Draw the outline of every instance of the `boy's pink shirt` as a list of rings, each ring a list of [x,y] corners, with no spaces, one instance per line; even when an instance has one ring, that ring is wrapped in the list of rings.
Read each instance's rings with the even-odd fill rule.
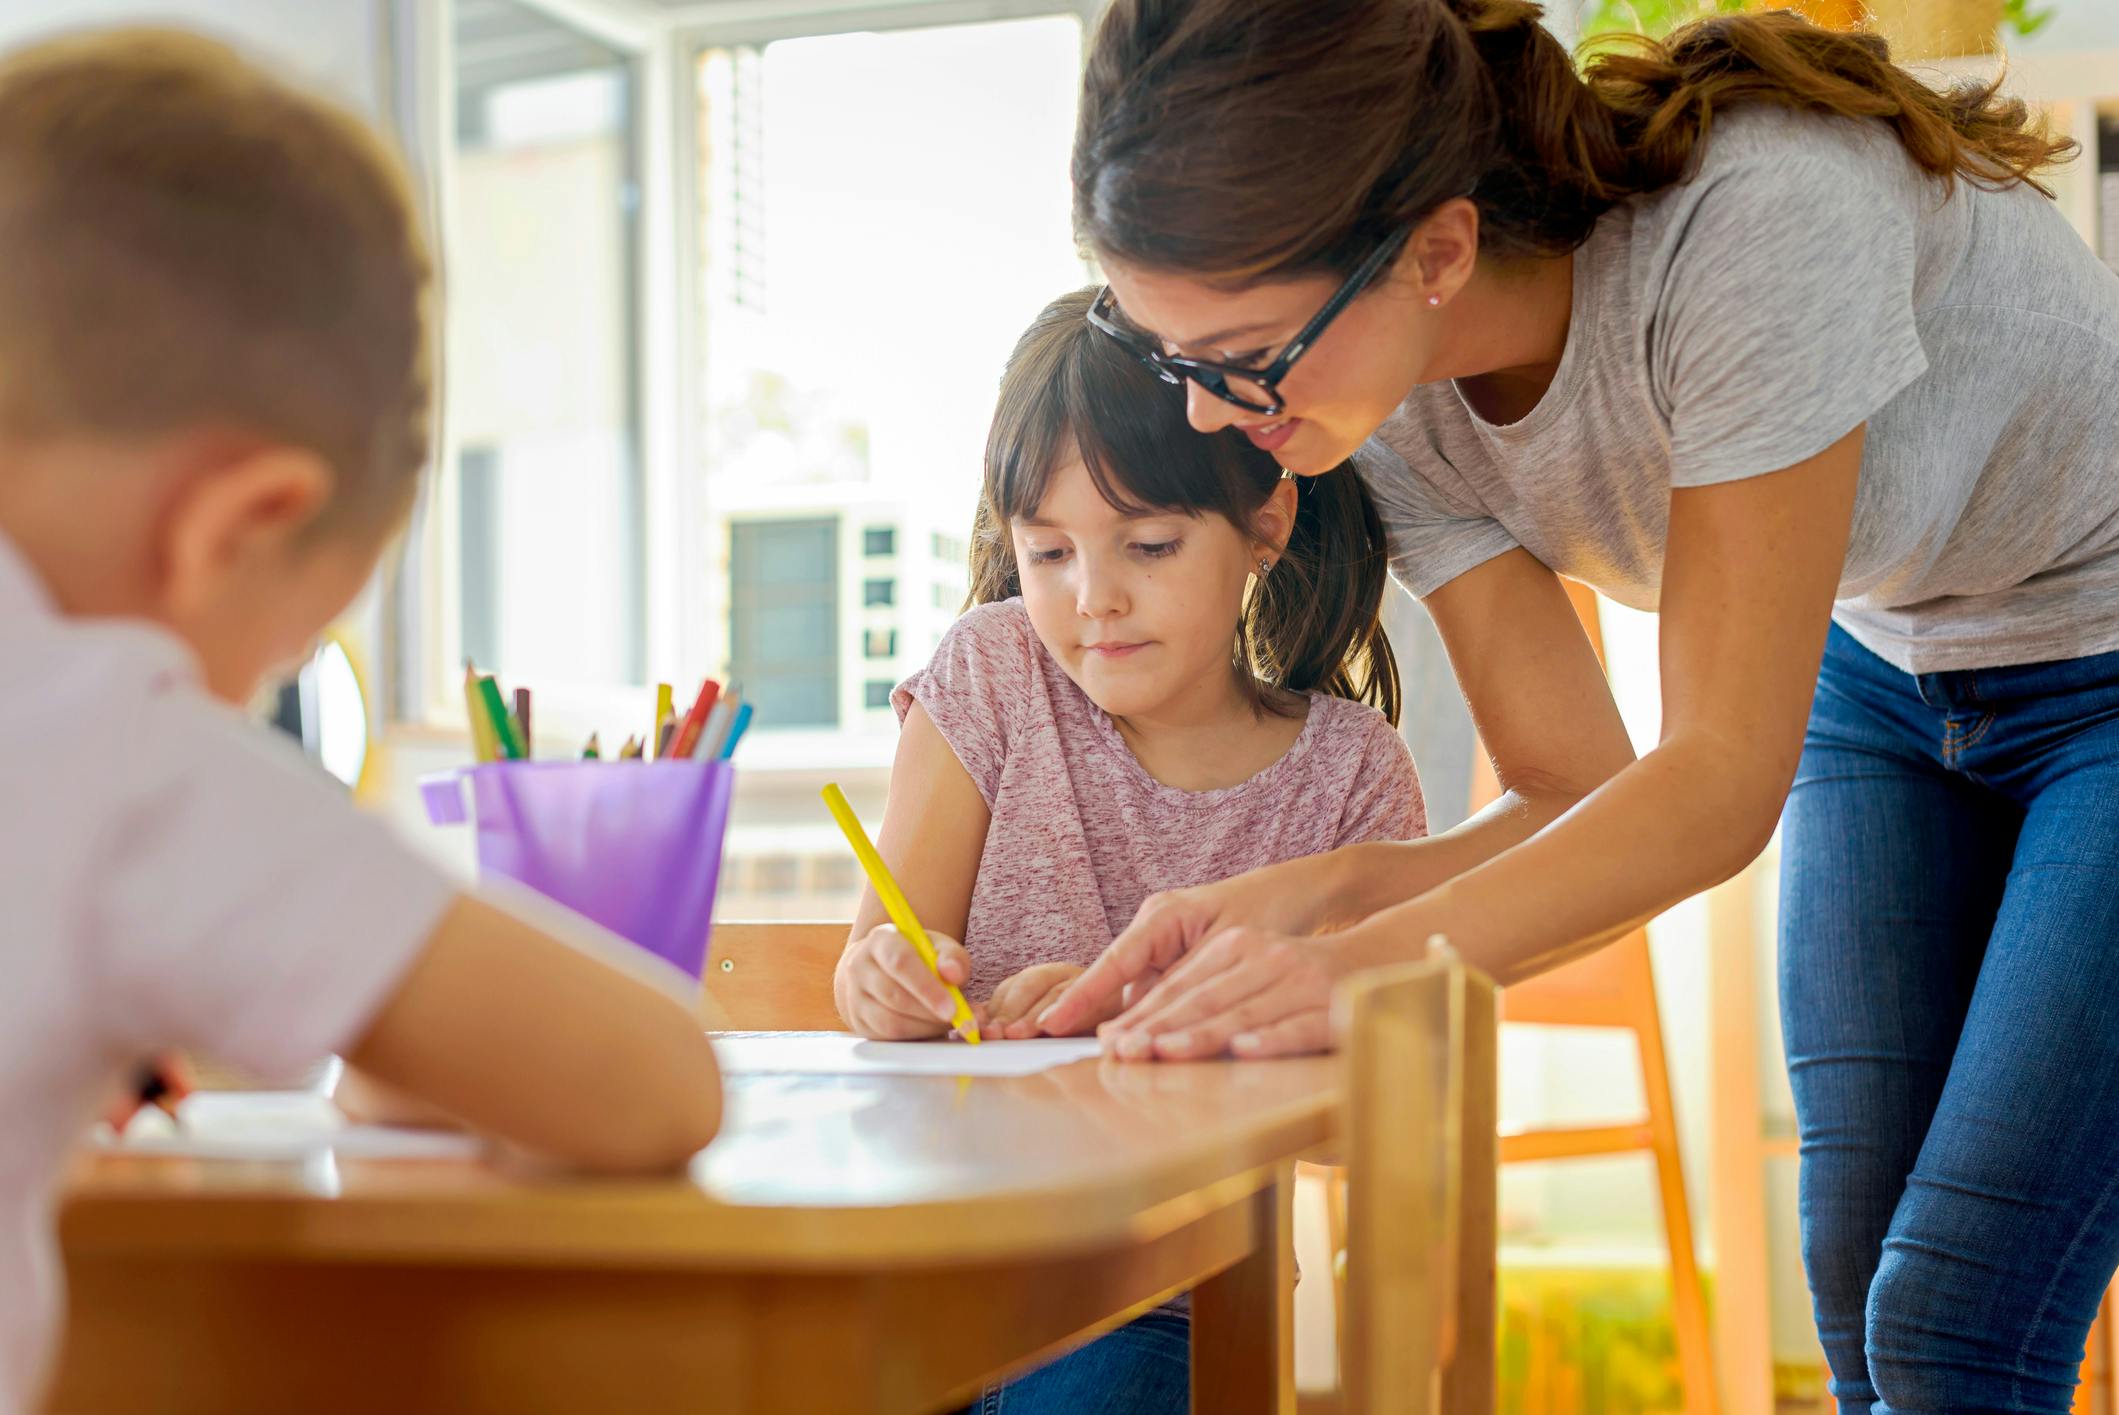
[[[1091,963],[1152,892],[1224,879],[1257,867],[1364,841],[1416,838],[1426,833],[1426,814],[1414,763],[1402,739],[1373,707],[1313,693],[1306,721],[1289,752],[1252,778],[1225,789],[1193,793],[1159,783],[1139,764],[1111,721],[1066,674],[1038,640],[1020,599],[974,607],[949,630],[929,665],[897,688],[892,700],[900,720],[917,700],[951,746],[993,814],[963,939],[974,961],[968,996],[983,1002],[1001,981],[1038,962]]]

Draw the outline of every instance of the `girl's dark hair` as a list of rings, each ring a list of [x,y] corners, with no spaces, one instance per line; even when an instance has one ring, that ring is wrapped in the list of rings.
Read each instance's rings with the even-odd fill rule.
[[[1105,502],[1127,514],[1174,511],[1194,516],[1220,515],[1246,534],[1283,475],[1275,460],[1230,428],[1202,436],[1187,424],[1184,393],[1085,321],[1096,292],[1084,289],[1051,302],[1020,338],[1006,366],[985,452],[984,485],[973,534],[971,603],[995,602],[1022,592],[1008,523],[1035,512],[1059,466],[1076,451]],[[1266,688],[1322,692],[1375,705],[1395,726],[1400,708],[1397,667],[1379,619],[1388,558],[1380,516],[1350,463],[1318,476],[1297,479],[1297,507],[1289,540],[1273,569],[1247,595],[1231,655],[1267,711],[1290,712],[1293,705]]]
[[[1616,203],[1684,180],[1718,110],[1750,102],[1886,123],[1915,163],[1947,184],[1961,177],[1989,186],[2036,185],[2039,170],[2072,155],[2076,144],[2048,137],[2019,100],[2001,96],[1998,79],[1937,91],[1893,64],[1880,35],[1827,31],[1788,11],[1713,16],[1684,26],[1662,41],[1636,37],[1590,57],[1580,73],[1531,0],[1113,0],[1097,33],[1087,68],[1073,156],[1074,218],[1079,237],[1099,254],[1143,267],[1243,280],[1351,270],[1387,236],[1461,195],[1479,207],[1482,250],[1502,259],[1567,253],[1586,240],[1599,216]]]

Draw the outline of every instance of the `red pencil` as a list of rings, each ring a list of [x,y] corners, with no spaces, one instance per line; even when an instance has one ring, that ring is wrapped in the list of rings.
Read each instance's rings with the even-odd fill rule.
[[[703,683],[698,695],[673,738],[668,755],[675,760],[688,757],[697,744],[707,718],[720,693],[720,684],[709,677]]]

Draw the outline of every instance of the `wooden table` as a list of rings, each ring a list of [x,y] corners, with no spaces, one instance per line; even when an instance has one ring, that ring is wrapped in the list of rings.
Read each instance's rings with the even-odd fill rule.
[[[75,1161],[60,1224],[70,1280],[69,1330],[50,1406],[63,1412],[620,1411],[927,1412],[965,1402],[990,1378],[1019,1370],[1194,1285],[1194,1409],[1205,1414],[1292,1411],[1290,1190],[1293,1159],[1332,1137],[1341,1080],[1333,1059],[1168,1066],[1088,1062],[1021,1079],[733,1077],[725,1133],[678,1179],[622,1183],[541,1177],[478,1161],[344,1161],[268,1164],[100,1154]]]

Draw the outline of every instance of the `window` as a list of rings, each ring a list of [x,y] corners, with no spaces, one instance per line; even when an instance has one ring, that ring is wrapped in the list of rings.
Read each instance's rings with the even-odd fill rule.
[[[791,521],[738,522],[731,527],[729,602],[732,606],[729,664],[731,680],[742,683],[760,729],[838,725],[837,521],[833,518]]]
[[[957,537],[936,533],[932,539],[932,553],[937,560],[953,566],[961,566],[967,562],[968,555],[966,541]]]
[[[890,680],[869,680],[865,685],[865,704],[868,709],[888,709],[891,705],[891,698],[894,685]]]
[[[459,526],[461,585],[461,632],[463,657],[479,664],[494,665],[501,660],[500,614],[501,610],[501,526],[497,453],[489,446],[464,446],[458,453]]]
[[[815,744],[813,761],[885,759],[874,747],[890,723],[864,715],[866,666],[881,656],[871,629],[901,629],[922,639],[962,592],[920,593],[934,577],[920,552],[937,546],[959,574],[977,501],[983,450],[1000,369],[1020,332],[1049,300],[1089,279],[1071,235],[1067,173],[1083,41],[1080,4],[1055,0],[1050,16],[709,45],[696,52],[691,263],[697,295],[695,481],[707,521],[789,518],[829,506],[849,525],[839,582],[859,589],[839,623],[844,742]],[[858,611],[891,609],[887,627]],[[946,279],[947,299],[922,298]],[[879,558],[904,555],[885,575]]]
[[[871,659],[885,659],[895,657],[897,650],[897,631],[893,629],[881,629],[871,628],[865,632],[865,656]]]
[[[636,684],[644,677],[643,497],[636,360],[636,85],[634,61],[518,0],[456,0],[454,8],[454,137],[443,203],[449,261],[445,430],[455,445],[453,486],[444,479],[442,518],[455,521],[454,645],[445,631],[426,663],[443,667],[463,654],[519,683]]]
[[[952,609],[962,596],[953,594],[950,586],[939,583],[933,586],[932,598],[934,608],[938,610]]]

